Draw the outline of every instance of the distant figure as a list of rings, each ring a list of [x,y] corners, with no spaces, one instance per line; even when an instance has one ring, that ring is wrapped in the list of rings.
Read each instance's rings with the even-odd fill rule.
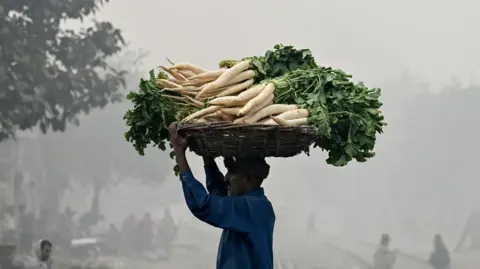
[[[460,239],[454,251],[457,251],[461,249],[466,243],[469,238],[470,240],[470,245],[467,249],[476,250],[480,250],[480,212],[473,212],[470,216],[467,222]]]
[[[168,257],[170,256],[172,250],[172,246],[176,238],[177,234],[177,227],[169,209],[167,208],[162,219],[159,222],[157,226],[157,235],[156,242],[158,242],[159,247],[163,249]]]
[[[21,205],[20,207],[19,205],[19,213],[20,235],[20,241],[19,248],[21,252],[25,253],[29,253],[31,250],[32,244],[34,241],[34,224],[36,220],[36,219],[35,215],[31,212],[26,212],[25,207],[25,205]]]
[[[121,229],[122,243],[122,251],[121,251],[123,255],[131,254],[135,253],[136,228],[137,222],[136,224],[136,219],[134,214],[130,214],[124,221],[122,224]]]
[[[391,251],[389,248],[390,238],[388,234],[383,234],[381,238],[381,241],[374,255],[374,269],[392,269],[395,263],[396,259],[396,251]]]
[[[108,232],[106,236],[106,241],[108,248],[113,255],[117,255],[118,253],[119,246],[123,245],[122,244],[122,237],[120,232],[116,227],[114,224],[110,224],[110,227]]]
[[[34,257],[26,261],[25,266],[26,269],[50,269],[52,264],[52,262],[50,258],[52,250],[52,244],[50,241],[46,240],[39,240],[34,246]]]
[[[139,222],[137,228],[136,236],[137,238],[136,243],[137,249],[139,253],[143,253],[151,250],[152,248],[153,239],[155,234],[155,226],[152,220],[150,213],[146,213],[143,217]]]
[[[4,219],[3,224],[4,227],[2,227],[4,232],[2,239],[2,243],[5,244],[14,244],[14,246],[17,242],[17,232],[18,228],[17,226],[17,222],[15,218],[15,207],[13,206],[6,206],[5,213],[3,216]]]
[[[315,235],[316,233],[316,221],[314,213],[311,213],[308,218],[307,221],[307,235]]]
[[[449,269],[450,267],[450,256],[449,252],[444,243],[440,235],[438,233],[434,238],[434,250],[431,255],[429,260],[429,264],[435,269]]]

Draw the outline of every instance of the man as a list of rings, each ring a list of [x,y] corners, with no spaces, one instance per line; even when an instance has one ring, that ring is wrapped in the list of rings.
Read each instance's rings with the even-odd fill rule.
[[[442,239],[441,235],[437,234],[434,238],[434,250],[431,254],[429,261],[429,263],[432,267],[434,269],[449,269],[451,261],[450,260],[450,254]]]
[[[138,250],[140,254],[142,254],[146,252],[151,251],[154,234],[154,224],[151,218],[151,214],[147,212],[139,222],[137,226],[136,238],[136,242],[137,250]]]
[[[178,230],[169,208],[166,208],[163,218],[159,222],[157,226],[157,232],[156,239],[159,245],[165,252],[168,258],[170,257],[172,250],[172,246],[176,238]]]
[[[50,257],[52,250],[52,244],[50,241],[46,240],[39,240],[34,246],[34,250],[35,258],[27,260],[25,264],[25,268],[30,269],[44,269],[51,268],[52,264]]]
[[[114,224],[110,224],[109,230],[107,233],[106,238],[106,242],[108,249],[110,252],[110,254],[115,256],[118,255],[118,250],[119,248],[122,244],[122,237],[120,232]]]
[[[390,237],[388,234],[383,234],[381,238],[381,241],[379,246],[377,250],[374,255],[374,269],[392,269],[395,263],[396,259],[396,251],[392,251],[389,249]]]
[[[201,183],[195,179],[189,167],[185,154],[187,146],[187,139],[177,133],[177,125],[173,123],[170,127],[170,138],[176,157],[177,163],[180,169],[180,177],[187,205],[192,213],[199,219],[213,226],[223,229],[217,256],[217,269],[273,269],[273,233],[275,217],[272,205],[266,197],[261,186],[264,179],[268,176],[269,168],[264,159],[255,160],[243,159],[236,160],[230,159],[225,159],[228,172],[224,178],[213,159],[204,158],[205,166],[207,191]]]
[[[36,219],[35,215],[31,212],[26,212],[26,208],[25,205],[21,205],[20,207],[19,205],[19,213],[20,235],[20,239],[19,250],[24,253],[29,253],[31,250],[32,244],[34,241],[34,223]]]
[[[123,222],[121,227],[122,245],[120,249],[120,254],[125,256],[126,255],[130,255],[134,254],[136,255],[137,250],[135,246],[136,242],[136,233],[137,221],[135,216],[132,212]]]

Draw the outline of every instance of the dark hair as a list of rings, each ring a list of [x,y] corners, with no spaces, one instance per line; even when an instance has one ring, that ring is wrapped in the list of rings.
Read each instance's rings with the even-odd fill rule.
[[[48,240],[42,240],[40,244],[40,246],[42,250],[47,246],[48,246],[52,247],[52,243]]]
[[[244,174],[248,179],[252,179],[257,180],[260,184],[268,176],[270,167],[266,162],[264,158],[237,158],[234,162],[230,161],[229,163],[225,163],[227,168],[229,171]]]
[[[381,239],[381,243],[384,244],[389,243],[390,241],[390,236],[387,234],[382,234]]]

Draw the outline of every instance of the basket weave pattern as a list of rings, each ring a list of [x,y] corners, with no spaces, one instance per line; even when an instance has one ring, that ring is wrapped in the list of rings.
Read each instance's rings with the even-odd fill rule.
[[[312,127],[308,126],[288,126],[266,125],[251,125],[233,124],[229,122],[217,122],[213,123],[187,124],[179,126],[178,131],[188,136],[188,142],[190,150],[201,156],[217,157],[221,156],[226,157],[290,157],[304,152],[308,154],[309,147],[314,142],[314,131]]]

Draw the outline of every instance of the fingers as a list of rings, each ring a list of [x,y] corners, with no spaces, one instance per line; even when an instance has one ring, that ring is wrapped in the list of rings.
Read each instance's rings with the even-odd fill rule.
[[[177,134],[177,123],[176,122],[172,123],[169,127],[169,129],[170,135]]]

